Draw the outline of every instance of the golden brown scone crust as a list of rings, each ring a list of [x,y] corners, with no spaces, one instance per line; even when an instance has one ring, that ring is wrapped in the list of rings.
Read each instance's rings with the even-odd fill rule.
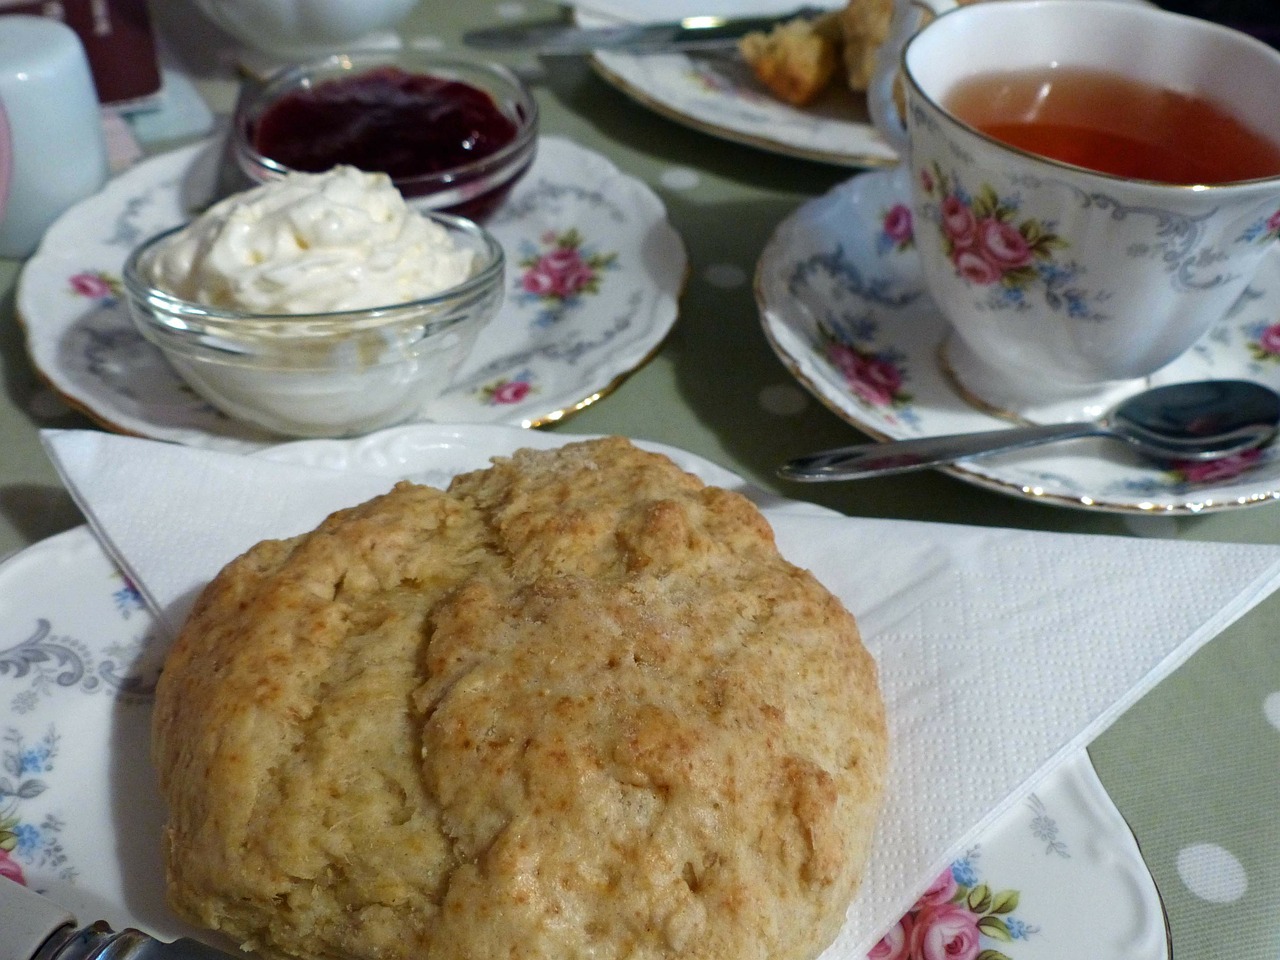
[[[819,30],[808,19],[796,19],[776,26],[770,32],[756,31],[747,34],[739,41],[739,51],[758,80],[776,96],[796,106],[804,106],[810,103],[827,87],[839,66],[839,48],[834,38]]]
[[[309,536],[262,543],[228,566],[205,591],[170,655],[157,694],[153,749],[170,813],[165,842],[170,900],[179,914],[270,955],[428,960],[673,958],[784,960],[813,957],[834,938],[862,872],[880,799],[886,758],[884,717],[873,664],[847,611],[813,577],[780,558],[765,519],[743,496],[712,487],[616,437],[545,451],[525,451],[455,480],[447,493],[409,484],[329,519]]]
[[[879,49],[888,38],[893,14],[893,0],[850,0],[839,14],[843,42],[841,52],[846,80],[850,89],[856,92],[865,92],[868,88],[875,71]]]

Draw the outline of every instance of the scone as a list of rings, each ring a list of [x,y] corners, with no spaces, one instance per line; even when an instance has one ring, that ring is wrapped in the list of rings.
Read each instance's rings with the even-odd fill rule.
[[[739,52],[757,78],[777,97],[798,106],[804,106],[815,100],[839,75],[850,90],[860,94],[867,91],[874,76],[880,52],[889,36],[894,10],[894,0],[847,0],[844,6],[812,18],[797,18],[784,23],[769,32],[755,31],[744,36],[739,45]],[[962,6],[977,0],[957,0]]]
[[[846,84],[855,92],[866,92],[875,73],[879,51],[888,37],[892,21],[894,0],[850,0],[837,14],[842,38],[841,56]]]
[[[886,765],[886,732],[875,667],[848,611],[811,576],[779,556],[764,516],[741,495],[704,485],[666,459],[613,437],[498,459],[491,468],[457,477],[447,492],[410,484],[328,519],[310,535],[260,544],[226,567],[204,592],[170,654],[157,692],[153,750],[170,816],[164,838],[169,900],[185,919],[226,933],[267,956],[434,960],[453,958],[788,960],[813,957],[834,938],[864,869]]]
[[[745,35],[739,42],[739,51],[757,79],[777,97],[796,106],[804,106],[810,103],[829,85],[839,66],[840,61],[836,37],[831,31],[820,29],[810,19],[798,18],[778,25],[768,32],[754,31]]]

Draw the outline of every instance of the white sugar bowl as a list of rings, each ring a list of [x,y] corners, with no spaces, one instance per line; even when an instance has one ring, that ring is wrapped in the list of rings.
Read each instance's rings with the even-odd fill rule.
[[[270,55],[290,57],[305,56],[347,45],[378,32],[393,29],[413,8],[419,0],[194,0],[199,9],[219,27],[248,47]]]

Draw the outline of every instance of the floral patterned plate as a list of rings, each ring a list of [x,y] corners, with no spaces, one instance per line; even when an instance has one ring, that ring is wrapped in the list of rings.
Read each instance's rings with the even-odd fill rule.
[[[195,934],[170,915],[163,901],[163,870],[158,843],[163,814],[149,759],[150,699],[164,646],[139,595],[103,552],[86,526],[36,544],[0,564],[0,872],[49,894],[85,922],[103,917],[117,927],[130,924],[166,937]],[[920,900],[873,955],[898,960],[972,960],[986,950],[985,960],[1075,960],[1084,936],[1095,960],[1167,960],[1164,909],[1135,842],[1082,752],[1055,770],[1029,798],[1005,812]],[[268,457],[335,469],[356,468],[440,484],[520,445],[550,446],[564,440],[502,428],[419,425],[348,441],[306,441],[274,448]],[[740,487],[741,480],[702,458],[648,443],[713,483]],[[770,508],[812,512],[814,505],[788,501]]]
[[[894,163],[897,155],[871,124],[865,99],[836,82],[814,103],[802,109],[775,98],[759,83],[735,51],[637,55],[599,50],[591,59],[596,71],[607,81],[632,98],[668,118],[713,135],[780,154],[850,167],[878,167]],[[577,22],[591,26],[618,22],[591,13],[576,11]]]
[[[683,243],[667,221],[664,206],[653,192],[597,154],[560,138],[542,139],[534,165],[487,224],[503,245],[508,258],[507,299],[444,395],[423,412],[423,420],[536,426],[555,421],[603,396],[654,354],[674,323],[687,266]],[[66,400],[109,428],[152,438],[231,450],[251,450],[279,440],[225,417],[189,390],[135,330],[120,295],[119,274],[127,254],[142,238],[186,220],[210,195],[219,145],[212,140],[150,159],[110,183],[102,192],[67,211],[51,228],[20,278],[16,312],[26,327],[29,351],[38,370]]]
[[[895,170],[861,174],[798,209],[776,229],[757,264],[756,293],[765,332],[778,356],[803,385],[852,425],[880,440],[997,429],[1009,422],[964,400],[939,366],[945,323],[924,289],[913,244],[911,217]],[[1051,504],[1141,514],[1185,514],[1259,504],[1280,498],[1280,446],[1210,463],[1181,463],[1163,469],[1143,461],[1119,444],[1095,438],[960,462],[942,469],[959,478],[990,489]],[[1250,378],[1280,389],[1280,324],[1275,320],[1280,293],[1280,253],[1270,254],[1255,280],[1225,318],[1183,356],[1148,379],[1151,385],[1208,378]]]
[[[1010,810],[934,883],[870,953],[871,960],[1068,960],[1079,957],[1086,937],[1089,957],[1167,960],[1172,954],[1163,905],[1131,832],[1097,778],[1086,751],[1081,751],[1050,776],[1020,805]],[[1080,927],[1080,917],[1090,917],[1088,933]]]

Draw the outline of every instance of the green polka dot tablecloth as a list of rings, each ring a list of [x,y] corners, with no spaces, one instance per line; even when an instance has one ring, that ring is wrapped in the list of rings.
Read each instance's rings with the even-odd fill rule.
[[[740,142],[647,105],[642,91],[620,89],[581,57],[542,59],[514,53],[501,58],[531,78],[542,112],[543,131],[597,152],[659,197],[688,257],[676,323],[649,360],[579,412],[546,429],[566,433],[617,433],[679,447],[731,470],[770,491],[852,515],[1144,538],[1280,544],[1280,506],[1272,504],[1200,514],[1150,516],[1050,506],[933,471],[842,485],[795,486],[776,479],[775,468],[790,456],[867,439],[799,382],[774,351],[761,326],[756,269],[778,226],[806,202],[824,196],[860,172],[849,165],[819,162]],[[1167,932],[1159,947],[1180,960],[1229,956],[1234,960],[1280,960],[1280,836],[1277,792],[1280,752],[1280,602],[1273,595],[1210,642],[1128,710],[1088,748],[1097,780],[1136,848]],[[0,440],[0,554],[9,554],[80,522],[39,445],[38,429],[94,425],[50,387],[31,362],[13,304],[20,263],[0,263],[4,317],[0,319]],[[235,98],[225,38],[197,29],[191,4],[154,5],[156,23],[213,112],[225,115]],[[402,27],[408,45],[477,56],[459,45],[469,27],[565,15],[561,8],[543,1],[483,3],[419,5]],[[975,942],[957,938],[951,959],[1036,960],[1050,941],[1071,943],[1074,957],[1098,957],[1090,915],[1065,909],[1028,925],[1063,932],[1037,937],[1015,924]],[[1045,811],[1020,810],[1026,833],[1052,848],[1068,818],[1053,816],[1051,797]],[[20,850],[24,835],[6,826],[9,810],[0,796],[0,851]],[[24,744],[18,762],[26,779],[37,779],[38,744]],[[102,594],[114,617],[129,611],[123,583]],[[951,875],[982,885],[981,858],[959,864]],[[708,97],[716,94],[715,74],[699,68],[689,74]],[[1143,569],[1125,572],[1131,595],[1145,602]],[[0,673],[10,650],[31,637],[0,638]],[[1261,303],[1258,322],[1280,316],[1280,305]],[[145,150],[154,154],[183,144],[150,139]],[[1077,892],[1062,889],[1063,903],[1075,903]],[[1086,854],[1063,847],[1082,863]]]

